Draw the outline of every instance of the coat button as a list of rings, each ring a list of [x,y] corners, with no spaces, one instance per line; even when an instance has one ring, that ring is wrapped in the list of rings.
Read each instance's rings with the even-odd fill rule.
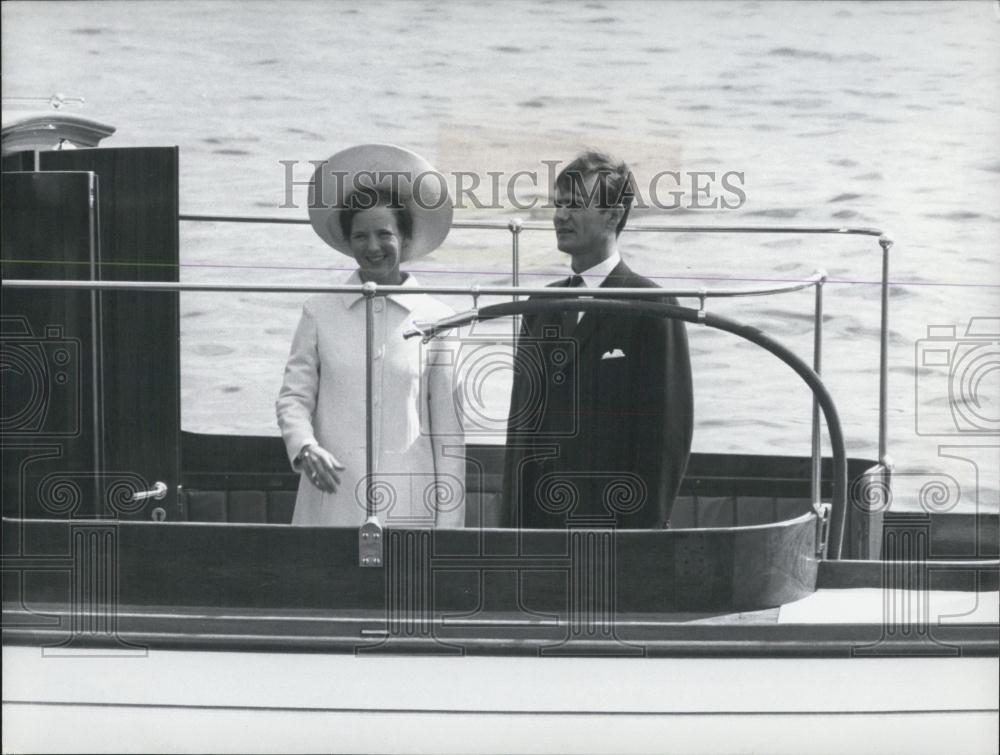
[[[384,303],[382,299],[376,299],[373,304],[373,310],[376,312],[382,312],[384,307]]]

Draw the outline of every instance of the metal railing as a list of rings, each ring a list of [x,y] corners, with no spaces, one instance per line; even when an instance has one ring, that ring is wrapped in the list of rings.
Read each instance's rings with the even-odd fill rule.
[[[879,465],[889,472],[893,463],[887,453],[889,254],[893,241],[885,231],[875,228],[840,226],[801,227],[797,226],[692,225],[648,226],[634,225],[625,227],[624,233],[780,234],[860,236],[876,238],[881,249],[881,300],[879,358],[878,456]],[[520,288],[519,237],[523,231],[552,231],[551,225],[544,223],[524,223],[515,217],[506,223],[455,221],[451,226],[456,229],[481,230],[507,230],[511,235],[511,272],[512,286]],[[824,276],[804,284],[815,286],[813,371],[821,375],[822,359],[822,321]],[[266,223],[309,225],[309,219],[216,215],[180,215],[181,220],[195,222]],[[814,501],[818,500],[821,477],[820,433],[819,422],[820,407],[814,396],[812,410],[811,455],[812,459],[812,493]],[[769,289],[723,292],[717,289],[711,296],[742,296],[765,295],[798,289],[780,287]],[[705,289],[694,291],[681,289],[659,293],[679,297],[698,297],[704,309]],[[539,289],[522,289],[517,293],[533,296],[554,295]],[[479,294],[504,293],[499,287],[482,287]],[[462,293],[451,289],[428,289],[427,293]],[[513,294],[513,300],[517,302],[519,294]]]
[[[423,293],[445,295],[470,295],[475,306],[482,295],[509,296],[515,302],[522,296],[567,298],[567,290],[563,288],[519,286],[519,235],[525,231],[551,231],[551,225],[538,223],[527,224],[514,218],[505,224],[485,222],[453,222],[453,229],[506,230],[511,234],[512,286],[430,286],[320,285],[239,284],[120,281],[36,280],[19,279],[3,280],[2,288],[171,291],[212,291],[278,293],[347,293],[364,295],[369,311],[375,296],[403,293]],[[894,242],[885,232],[874,228],[830,227],[681,225],[677,226],[632,226],[623,230],[628,233],[686,233],[844,235],[876,237],[882,250],[878,433],[878,464],[891,471],[891,460],[887,453],[889,252]],[[821,373],[823,290],[828,275],[821,270],[803,280],[786,285],[762,288],[588,289],[578,297],[623,299],[662,297],[697,298],[700,303],[699,312],[704,313],[707,299],[780,294],[815,287],[813,373]],[[821,486],[820,403],[814,393],[812,411],[811,488],[813,503],[819,503]],[[239,216],[179,215],[182,221],[308,225],[308,219]],[[374,512],[372,482],[372,421],[369,395],[366,423],[368,453],[366,461],[367,507],[368,514]],[[372,348],[371,311],[366,312],[366,351],[368,394],[371,390]]]
[[[625,228],[622,233],[768,234],[863,236],[876,239],[881,249],[881,270],[880,289],[881,297],[879,363],[878,454],[879,464],[888,469],[892,469],[892,462],[887,452],[888,360],[889,253],[894,242],[887,232],[878,228],[841,226],[790,226],[692,225],[651,226],[633,225]],[[451,224],[453,229],[480,230],[507,230],[511,235],[511,260],[512,286],[519,287],[519,237],[522,232],[553,231],[550,223],[525,223],[515,217],[506,223],[456,221]],[[189,222],[206,222],[310,225],[309,219],[247,216],[182,214],[178,219]],[[812,283],[817,287],[814,317],[814,370],[819,374],[821,365],[822,327],[822,286],[825,280]],[[816,447],[818,435],[818,404],[813,403],[813,421],[814,467],[816,463]],[[546,295],[535,289],[523,289],[519,294]],[[483,287],[480,294],[500,293],[495,286],[489,289]],[[676,291],[673,296],[699,296],[699,294]],[[425,289],[427,293],[457,293],[454,291]],[[728,294],[732,296],[758,295],[749,292]],[[762,291],[760,295],[778,291]]]

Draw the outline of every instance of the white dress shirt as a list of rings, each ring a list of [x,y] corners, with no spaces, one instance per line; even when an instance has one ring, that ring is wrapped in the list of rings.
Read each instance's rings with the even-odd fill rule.
[[[620,253],[616,249],[611,256],[594,266],[586,270],[579,273],[582,279],[584,288],[598,288],[602,286],[608,276],[621,261]],[[577,322],[579,323],[585,313],[580,311],[577,315]]]

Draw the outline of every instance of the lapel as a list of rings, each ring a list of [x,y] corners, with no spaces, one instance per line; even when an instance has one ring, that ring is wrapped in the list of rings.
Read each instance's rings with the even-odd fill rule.
[[[580,321],[573,335],[577,342],[577,354],[582,354],[586,344],[596,331],[601,323],[605,319],[595,312],[587,312]],[[616,288],[627,287],[632,274],[623,259],[609,274],[600,288]]]
[[[552,311],[535,316],[530,332],[535,336],[541,336],[546,326],[559,326],[561,336],[573,337],[576,329],[576,312],[572,312],[572,324],[570,325],[569,312]],[[569,288],[568,278],[548,284],[549,287]]]

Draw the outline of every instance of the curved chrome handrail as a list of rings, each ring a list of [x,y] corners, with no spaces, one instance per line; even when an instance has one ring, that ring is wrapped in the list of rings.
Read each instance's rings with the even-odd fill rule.
[[[555,311],[600,311],[629,316],[655,316],[705,325],[734,334],[760,346],[790,366],[808,385],[823,412],[830,437],[832,454],[831,541],[829,557],[838,560],[841,555],[847,508],[847,473],[846,446],[839,417],[832,398],[819,376],[791,350],[756,328],[716,314],[661,302],[579,298],[565,295],[564,288],[564,297],[558,300],[531,300],[492,305],[417,327],[405,333],[404,337],[422,335],[425,341],[446,330],[479,321],[509,316]]]

